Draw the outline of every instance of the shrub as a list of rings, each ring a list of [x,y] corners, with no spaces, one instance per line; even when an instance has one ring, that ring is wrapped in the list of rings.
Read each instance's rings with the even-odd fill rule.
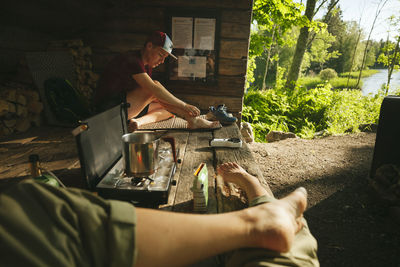
[[[268,132],[273,130],[286,132],[290,131],[303,138],[313,138],[315,133],[324,130],[329,134],[340,134],[349,132],[357,132],[360,124],[377,123],[381,104],[383,99],[383,94],[378,94],[374,96],[363,96],[360,90],[335,90],[331,89],[331,85],[328,83],[312,89],[308,89],[304,87],[297,87],[293,90],[281,89],[271,89],[263,91],[251,91],[244,96],[243,120],[249,122],[253,126],[256,142],[265,142],[265,136]]]
[[[334,78],[337,78],[338,77],[337,73],[334,69],[328,68],[326,69],[325,69],[321,71],[320,70],[319,77],[323,80],[330,80]]]

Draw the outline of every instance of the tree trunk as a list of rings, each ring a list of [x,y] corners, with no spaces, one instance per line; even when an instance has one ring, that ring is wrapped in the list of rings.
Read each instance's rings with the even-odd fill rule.
[[[270,46],[268,50],[267,60],[266,61],[265,73],[264,73],[262,89],[265,89],[266,87],[266,79],[268,72],[269,65],[271,53],[272,47],[272,45],[274,41],[275,35],[275,33],[276,23],[273,27],[272,40]]]
[[[348,77],[347,82],[346,88],[349,89],[349,82],[350,78],[354,63],[355,59],[355,56],[359,42],[361,35],[362,32],[360,28],[357,38],[355,46],[352,57],[352,59],[351,63]]]
[[[286,83],[286,87],[292,89],[294,87],[299,75],[301,65],[304,55],[306,48],[308,38],[309,34],[309,26],[304,26],[300,31],[296,46],[295,52],[291,66],[288,75]],[[305,15],[311,23],[313,18],[315,6],[316,6],[316,0],[307,0]]]
[[[368,37],[364,51],[363,57],[362,59],[362,63],[359,75],[356,86],[356,89],[359,85],[360,79],[361,79],[362,73],[364,66],[368,49],[368,47],[371,35],[378,17],[381,12],[383,8],[386,4],[388,0],[384,0],[386,1],[381,0],[378,4],[377,8],[371,29],[369,33]],[[383,2],[383,3],[381,7],[380,4]]]
[[[388,68],[388,79],[386,89],[385,95],[389,94],[388,93],[390,82],[393,70],[396,63],[397,54],[399,49],[400,35],[397,40],[397,41],[393,57],[390,64]]]

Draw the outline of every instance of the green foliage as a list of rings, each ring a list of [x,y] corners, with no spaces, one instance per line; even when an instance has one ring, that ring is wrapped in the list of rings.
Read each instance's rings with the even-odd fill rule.
[[[400,68],[400,53],[398,50],[398,41],[397,44],[393,42],[387,42],[383,48],[382,51],[377,60],[377,62],[382,63],[384,66],[391,67],[396,70]],[[396,51],[396,47],[397,45],[397,49]]]
[[[249,53],[250,57],[255,56],[261,56],[265,49],[273,44],[273,42],[280,43],[284,41],[282,38],[286,31],[295,25],[304,25],[308,22],[302,17],[301,13],[304,8],[302,4],[295,3],[291,0],[255,0],[253,7],[253,17],[255,25],[257,29],[252,32]],[[273,34],[275,38],[271,38]]]
[[[268,132],[274,130],[292,132],[303,138],[312,138],[316,132],[324,130],[329,134],[340,134],[348,132],[357,132],[360,124],[372,123],[376,123],[378,119],[380,108],[383,98],[383,94],[378,94],[375,96],[363,96],[360,90],[332,90],[330,84],[326,84],[312,89],[307,89],[304,87],[297,87],[293,90],[272,89],[261,91],[250,91],[246,94],[244,99],[243,120],[252,124],[255,134],[255,138],[257,142],[265,142],[265,137]]]
[[[327,68],[323,70],[319,73],[319,77],[323,80],[330,80],[334,78],[337,78],[338,76],[337,72],[333,69],[329,68]]]
[[[313,63],[318,64],[321,69],[322,69],[325,63],[331,59],[337,58],[340,54],[337,50],[333,50],[331,49],[332,43],[334,43],[336,39],[336,37],[332,35],[327,31],[325,30],[321,30],[320,32],[316,33],[309,52],[310,56],[310,61]]]
[[[247,70],[246,83],[245,88],[249,88],[251,83],[253,83],[255,80],[254,73],[256,66],[255,61],[255,57],[250,57],[247,63]]]
[[[260,84],[259,79],[263,80],[266,70],[267,55],[270,51],[269,63],[277,62],[279,58],[277,52],[272,50],[277,46],[285,46],[288,40],[288,39],[283,36],[296,25],[301,26],[306,25],[310,22],[300,13],[304,10],[304,6],[291,0],[255,0],[253,7],[253,25],[251,35],[249,50],[249,64],[254,64],[247,67],[247,76],[251,78],[246,86],[247,89],[250,84]],[[256,58],[263,59],[256,61]],[[257,68],[256,74],[253,73]],[[258,62],[258,66],[254,65]]]

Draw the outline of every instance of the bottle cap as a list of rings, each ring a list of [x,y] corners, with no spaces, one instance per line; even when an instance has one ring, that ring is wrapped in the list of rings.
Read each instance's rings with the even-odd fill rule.
[[[37,154],[32,154],[30,155],[29,156],[29,162],[35,162],[39,161],[39,155]]]

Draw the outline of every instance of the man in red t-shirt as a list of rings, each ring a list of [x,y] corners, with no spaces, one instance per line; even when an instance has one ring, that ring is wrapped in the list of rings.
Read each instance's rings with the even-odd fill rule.
[[[152,69],[163,63],[166,57],[170,55],[176,59],[171,53],[173,46],[172,42],[168,36],[162,32],[156,31],[149,36],[143,48],[137,51],[123,53],[112,60],[106,68],[99,81],[94,100],[95,106],[102,110],[112,107],[125,100],[130,104],[128,114],[130,129],[134,130],[141,125],[166,119],[176,114],[188,121],[188,127],[193,129],[200,128],[214,128],[220,126],[219,122],[213,122],[200,118],[200,110],[196,107],[186,103],[172,95],[166,88],[157,81],[151,79]]]

